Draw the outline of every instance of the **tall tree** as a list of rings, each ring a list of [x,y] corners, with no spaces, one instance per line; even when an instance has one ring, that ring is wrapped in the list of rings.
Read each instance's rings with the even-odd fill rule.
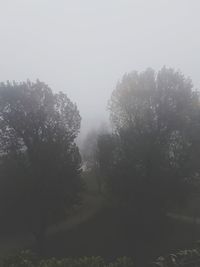
[[[61,218],[74,204],[78,203],[82,186],[82,182],[80,177],[81,165],[81,160],[78,149],[74,141],[79,132],[81,119],[77,108],[64,93],[60,93],[54,94],[50,88],[45,84],[39,81],[35,83],[28,81],[20,84],[14,83],[0,84],[0,125],[1,163],[0,167],[2,171],[1,188],[1,196],[8,205],[5,210],[10,217],[15,216],[15,220],[19,220],[24,225],[28,225],[29,230],[33,233],[40,244],[43,242],[46,230],[49,224]]]
[[[186,183],[195,173],[195,169],[190,167],[191,159],[191,148],[193,141],[190,137],[191,129],[197,122],[197,116],[195,116],[199,111],[199,101],[197,92],[193,91],[193,86],[190,79],[186,78],[179,72],[164,67],[156,74],[151,68],[141,73],[135,72],[125,75],[112,94],[109,105],[111,121],[113,126],[116,146],[112,159],[112,170],[109,176],[108,182],[110,189],[121,202],[129,203],[139,214],[152,217],[149,213],[154,214],[165,211],[171,204],[181,200],[185,196],[187,187]]]

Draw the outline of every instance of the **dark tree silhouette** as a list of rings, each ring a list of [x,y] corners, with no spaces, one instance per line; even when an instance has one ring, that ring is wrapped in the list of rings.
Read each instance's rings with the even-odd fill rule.
[[[78,134],[80,126],[81,119],[77,108],[64,93],[53,94],[52,90],[45,84],[39,81],[33,83],[28,81],[23,83],[9,83],[0,85],[0,117],[1,171],[1,210],[7,219],[18,221],[23,225],[27,225],[29,230],[33,233],[40,245],[42,244],[48,225],[62,218],[67,211],[79,202],[82,183],[80,176],[81,168],[81,160],[78,149],[74,141]]]
[[[188,181],[193,177],[197,170],[191,163],[194,156],[192,149],[194,139],[191,135],[191,130],[195,125],[199,125],[198,118],[199,110],[199,101],[198,94],[194,90],[190,79],[185,78],[181,73],[164,67],[156,74],[151,68],[141,73],[135,72],[125,75],[112,94],[109,105],[111,120],[114,129],[113,134],[109,137],[113,139],[114,149],[109,149],[111,142],[106,138],[100,146],[106,148],[110,159],[106,160],[102,157],[102,169],[107,171],[107,184],[110,190],[120,202],[130,206],[132,210],[144,221],[148,221],[147,218],[156,218],[159,214],[163,214],[170,206],[178,203],[184,199],[188,193]]]

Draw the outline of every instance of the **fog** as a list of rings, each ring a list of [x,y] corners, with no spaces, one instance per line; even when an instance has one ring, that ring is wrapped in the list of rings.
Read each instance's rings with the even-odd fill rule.
[[[114,0],[70,0],[1,0],[0,33],[1,38],[0,61],[0,81],[8,80],[23,81],[29,79],[33,81],[38,78],[46,83],[55,91],[63,90],[78,106],[83,119],[82,126],[83,132],[108,120],[108,115],[106,109],[108,99],[117,82],[124,73],[134,70],[140,71],[150,67],[157,70],[164,65],[178,69],[191,77],[196,87],[200,85],[199,71],[200,67],[200,55],[199,51],[200,43],[200,19],[199,14],[200,2],[196,0]]]
[[[200,51],[200,0],[0,0],[0,191],[0,266],[9,267],[26,266],[117,267],[200,266]]]

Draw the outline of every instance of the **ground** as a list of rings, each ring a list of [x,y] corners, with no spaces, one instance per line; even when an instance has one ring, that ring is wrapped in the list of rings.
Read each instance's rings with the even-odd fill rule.
[[[121,210],[117,207],[113,208],[105,198],[97,193],[97,189],[93,184],[84,196],[83,206],[75,211],[70,218],[55,226],[49,227],[47,240],[45,246],[44,257],[58,257],[81,256],[102,256],[108,261],[120,256],[130,256],[134,258],[138,266],[151,261],[164,254],[173,252],[178,249],[191,248],[200,237],[200,225],[198,220],[194,221],[191,217],[182,217],[176,214],[168,214],[163,222],[155,222],[153,226],[146,223],[144,225],[138,224],[133,215],[131,221],[127,212]],[[34,245],[32,237],[26,234],[19,234],[14,236],[6,236],[0,240],[0,248],[1,256],[13,251],[26,247],[34,249]]]
[[[142,232],[140,226],[138,226],[139,232],[136,224],[134,227],[120,216],[119,213],[113,213],[109,210],[104,210],[99,213],[89,220],[68,231],[64,231],[50,236],[47,241],[46,246],[45,256],[49,257],[53,256],[58,257],[81,256],[101,255],[108,260],[111,260],[116,257],[124,255],[133,257],[137,263],[148,262],[154,260],[159,256],[167,253],[171,253],[176,250],[179,249],[191,248],[200,237],[200,230],[198,225],[194,227],[192,223],[185,222],[175,219],[167,217],[162,229],[155,229],[151,231],[146,231]]]

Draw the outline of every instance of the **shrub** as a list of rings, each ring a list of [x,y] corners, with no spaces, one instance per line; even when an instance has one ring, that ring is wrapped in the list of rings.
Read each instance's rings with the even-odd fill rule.
[[[3,260],[2,267],[132,267],[134,266],[133,261],[132,259],[127,257],[122,257],[115,260],[117,261],[110,263],[106,264],[102,257],[98,257],[100,256],[94,257],[95,256],[89,257],[71,258],[57,259],[55,258],[39,260],[36,256],[35,254],[28,250],[25,250],[16,255],[12,256],[9,257]]]
[[[195,249],[191,249],[181,250],[173,254],[169,254],[169,255],[162,257],[164,256],[159,257],[156,261],[152,263],[152,267],[156,267],[163,266],[167,267],[182,266],[197,266],[200,262],[200,250],[197,248],[193,248]]]

